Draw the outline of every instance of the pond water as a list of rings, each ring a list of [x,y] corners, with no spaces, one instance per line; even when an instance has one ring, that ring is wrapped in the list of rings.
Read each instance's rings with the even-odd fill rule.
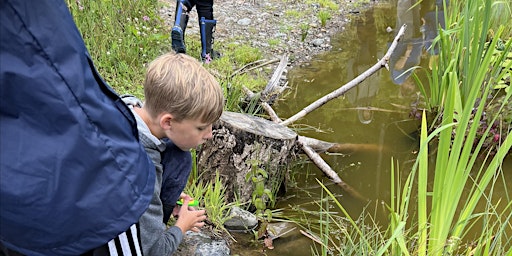
[[[284,198],[277,203],[276,208],[281,209],[283,214],[288,216],[296,214],[296,208],[314,212],[319,212],[318,200],[326,196],[316,179],[321,180],[337,198],[352,217],[357,219],[365,207],[375,221],[385,226],[387,222],[387,212],[381,202],[390,203],[390,173],[392,161],[399,166],[401,174],[405,179],[414,162],[418,148],[418,132],[420,124],[413,111],[418,101],[418,94],[410,76],[397,76],[410,67],[418,65],[427,68],[431,55],[426,50],[429,45],[429,23],[432,19],[432,8],[436,1],[423,1],[422,5],[409,9],[413,1],[396,1],[380,2],[380,3],[366,12],[354,15],[351,22],[342,33],[331,39],[332,50],[317,57],[307,65],[290,70],[288,74],[290,93],[285,100],[279,102],[273,107],[282,119],[293,115],[311,103],[350,81],[376,63],[386,52],[401,24],[406,23],[408,27],[402,45],[397,48],[395,57],[391,59],[390,70],[382,69],[338,99],[333,100],[296,122],[293,127],[302,135],[329,142],[356,144],[350,154],[322,154],[322,158],[337,172],[341,179],[369,201],[363,201],[354,197],[332,182],[312,163],[299,164],[292,169],[294,179]],[[312,240],[299,233],[297,229],[274,241],[275,249],[264,251],[265,255],[311,255]],[[252,235],[238,235],[238,248],[234,248],[233,253],[243,255],[262,255],[262,244],[248,242],[252,239]],[[507,170],[505,180],[512,180],[512,159],[507,159],[503,170]],[[510,192],[511,187],[501,183],[494,189],[497,194]]]

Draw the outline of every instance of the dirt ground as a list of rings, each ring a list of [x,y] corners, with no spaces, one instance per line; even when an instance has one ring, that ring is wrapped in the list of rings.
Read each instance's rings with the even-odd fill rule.
[[[331,49],[330,37],[344,30],[344,26],[350,21],[350,14],[359,13],[371,7],[376,1],[358,0],[331,0],[338,5],[338,10],[330,10],[331,18],[322,26],[319,13],[327,11],[328,9],[316,3],[306,3],[318,1],[294,0],[268,0],[264,1],[250,0],[216,0],[214,4],[214,17],[217,21],[215,37],[215,42],[247,44],[261,50],[267,59],[278,58],[284,54],[288,54],[290,67],[311,60],[316,54]],[[169,26],[173,25],[176,0],[162,0],[167,6],[161,9],[161,14]],[[194,7],[191,13],[191,17],[186,30],[187,34],[199,34],[197,14]]]

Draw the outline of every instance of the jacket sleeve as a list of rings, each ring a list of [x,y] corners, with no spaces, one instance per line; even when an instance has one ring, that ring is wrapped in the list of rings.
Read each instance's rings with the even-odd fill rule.
[[[0,0],[0,217],[0,241],[5,247],[25,255],[79,255],[94,248],[105,244],[137,222],[148,206],[152,197],[155,177],[154,167],[138,140],[138,133],[135,118],[113,89],[105,82],[96,70],[65,1],[61,0]]]
[[[176,251],[183,238],[183,234],[180,228],[173,226],[167,229],[166,225],[163,222],[163,206],[160,198],[162,175],[163,170],[162,166],[159,162],[160,154],[157,150],[148,150],[146,147],[146,151],[155,164],[156,172],[156,181],[154,187],[154,192],[149,206],[145,213],[141,217],[139,221],[140,227],[142,248],[145,256],[161,256],[170,255]]]

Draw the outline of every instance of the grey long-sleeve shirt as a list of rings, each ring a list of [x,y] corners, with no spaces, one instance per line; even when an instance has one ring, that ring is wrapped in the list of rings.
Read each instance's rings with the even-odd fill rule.
[[[157,138],[151,134],[149,128],[138,114],[132,110],[134,106],[141,107],[143,102],[132,96],[123,97],[123,101],[130,107],[137,121],[137,128],[139,132],[139,139],[156,168],[156,175],[154,191],[150,204],[148,208],[139,220],[141,244],[144,255],[149,256],[163,256],[170,255],[176,251],[183,238],[182,230],[175,226],[167,228],[163,221],[163,207],[160,197],[163,169],[161,162],[161,154],[165,149],[165,144]]]

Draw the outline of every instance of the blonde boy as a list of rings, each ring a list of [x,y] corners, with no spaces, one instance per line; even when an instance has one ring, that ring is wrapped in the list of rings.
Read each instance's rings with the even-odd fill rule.
[[[222,89],[216,80],[202,65],[198,60],[184,54],[167,53],[159,57],[149,64],[144,84],[145,103],[143,104],[133,96],[122,98],[131,108],[136,118],[140,141],[156,167],[156,179],[154,193],[150,205],[139,221],[140,227],[141,243],[144,255],[169,255],[173,253],[181,242],[186,231],[191,230],[197,232],[204,225],[205,211],[187,207],[190,197],[180,191],[180,197],[184,199],[184,207],[176,208],[179,212],[175,225],[169,228],[163,223],[163,209],[160,197],[162,185],[162,153],[166,150],[166,145],[161,139],[169,138],[180,150],[187,151],[196,147],[212,137],[212,124],[221,117],[224,105],[224,99]]]

